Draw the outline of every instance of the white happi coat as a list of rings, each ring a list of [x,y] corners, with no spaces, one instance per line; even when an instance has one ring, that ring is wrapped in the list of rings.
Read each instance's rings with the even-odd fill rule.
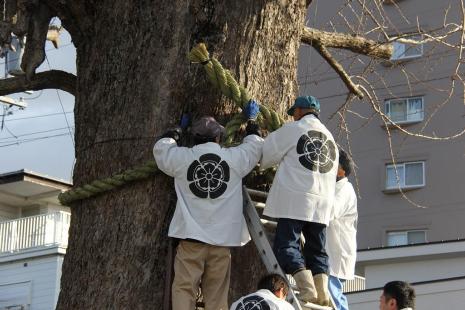
[[[332,135],[316,116],[309,114],[297,121],[288,123],[279,129],[271,133],[265,140],[261,162],[261,168],[265,169],[274,165],[279,164],[277,172],[266,202],[264,214],[274,218],[287,218],[319,223],[328,225],[333,202],[338,162],[338,150]]]
[[[243,215],[242,180],[257,164],[262,152],[263,139],[256,135],[249,135],[244,138],[243,143],[237,147],[223,148],[216,143],[211,142],[197,145],[192,148],[178,147],[174,139],[168,138],[160,139],[155,145],[153,151],[156,162],[160,170],[175,178],[175,190],[178,198],[175,211],[169,227],[168,236],[183,239],[195,239],[212,245],[225,246],[240,246],[245,244],[251,239]]]
[[[331,219],[326,231],[326,248],[329,258],[329,275],[342,279],[350,280],[354,278],[357,245],[356,241],[357,221],[358,217],[357,206],[357,198],[353,187],[346,177],[336,182],[336,189],[334,205],[331,215]]]
[[[243,297],[242,297],[231,305],[230,310],[244,310],[253,309],[282,310],[294,310],[294,308],[291,304],[284,300],[280,299],[276,296],[270,291],[266,289],[261,289],[256,292]]]

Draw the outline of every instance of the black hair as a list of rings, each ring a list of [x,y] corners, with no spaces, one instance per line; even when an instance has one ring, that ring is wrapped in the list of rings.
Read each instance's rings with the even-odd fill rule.
[[[258,284],[257,288],[260,289],[266,289],[274,293],[278,291],[283,287],[283,291],[284,295],[288,294],[289,287],[286,280],[280,275],[278,274],[269,274],[263,277],[262,277]]]
[[[312,114],[313,115],[317,118],[319,119],[319,113],[316,109],[312,108],[305,108],[305,109],[310,111],[307,112],[303,114],[305,115],[302,115],[302,119],[305,116]]]
[[[198,135],[194,135],[193,137],[195,146],[196,145],[201,144],[209,142],[216,142],[216,137],[211,137]]]
[[[344,171],[345,171],[345,175],[346,177],[350,175],[352,173],[353,169],[353,161],[349,154],[346,153],[343,149],[339,149],[339,164]]]
[[[387,301],[392,298],[396,300],[397,305],[398,309],[401,309],[409,307],[415,310],[415,297],[416,297],[414,289],[409,283],[402,281],[393,281],[386,284],[383,289],[383,293]]]

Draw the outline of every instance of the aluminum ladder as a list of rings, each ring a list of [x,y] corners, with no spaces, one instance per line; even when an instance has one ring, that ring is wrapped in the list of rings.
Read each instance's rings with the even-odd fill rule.
[[[270,244],[260,218],[256,210],[255,204],[251,199],[249,191],[262,197],[266,197],[268,195],[264,192],[256,191],[248,189],[243,185],[243,212],[251,237],[254,242],[262,260],[266,268],[269,273],[276,273],[281,275],[287,280],[289,287],[289,292],[287,297],[287,301],[292,304],[296,310],[303,310],[307,309],[318,310],[329,310],[333,308],[329,307],[326,307],[308,303],[302,306],[298,300],[296,295],[295,286],[290,284],[290,278],[282,270],[277,261]]]

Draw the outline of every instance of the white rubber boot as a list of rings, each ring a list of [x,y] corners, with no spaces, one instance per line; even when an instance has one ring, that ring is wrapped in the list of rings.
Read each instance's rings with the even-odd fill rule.
[[[323,306],[329,306],[330,304],[330,300],[328,288],[328,275],[323,273],[319,273],[321,274],[318,274],[313,277],[315,286],[317,292],[317,296],[316,303]]]
[[[317,299],[317,292],[315,288],[314,280],[312,274],[310,270],[303,270],[294,274],[293,276],[296,282],[297,286],[299,290],[299,299],[305,302],[315,302]]]

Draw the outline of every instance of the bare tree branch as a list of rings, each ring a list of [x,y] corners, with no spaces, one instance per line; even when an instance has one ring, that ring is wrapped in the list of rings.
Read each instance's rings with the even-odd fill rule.
[[[393,53],[393,44],[377,42],[360,36],[333,32],[329,32],[307,27],[304,27],[302,33],[301,42],[314,46],[317,43],[325,47],[346,49],[356,53],[377,58],[386,59],[390,59]]]
[[[315,42],[313,46],[319,53],[337,73],[346,85],[350,92],[357,96],[357,97],[361,99],[364,97],[363,93],[359,90],[358,86],[353,83],[348,75],[340,64],[320,42]]]
[[[36,13],[31,16],[31,25],[28,32],[26,45],[24,55],[22,59],[21,68],[25,72],[28,79],[31,79],[35,72],[35,71],[45,59],[45,43],[49,27],[49,24],[53,14],[49,8],[45,4],[39,3]]]
[[[76,93],[76,76],[70,73],[59,70],[49,70],[51,71],[41,72],[34,75],[31,80],[27,80],[25,76],[21,76],[0,80],[0,96],[31,90],[54,89],[59,89],[67,92],[73,95]]]

